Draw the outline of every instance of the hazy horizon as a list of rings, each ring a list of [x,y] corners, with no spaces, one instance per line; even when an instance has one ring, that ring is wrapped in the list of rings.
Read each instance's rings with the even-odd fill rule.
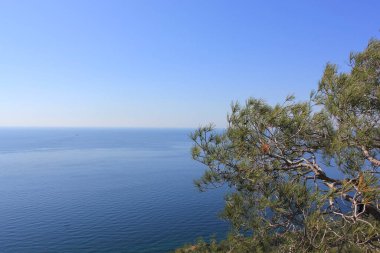
[[[140,126],[142,127],[136,126],[137,127],[125,126],[0,126],[0,129],[26,128],[30,128],[45,129],[43,128],[50,129],[48,128],[55,129],[61,129],[59,128],[66,129],[129,129],[133,130],[134,129],[138,130],[140,129],[145,130],[143,129],[150,130],[148,129],[158,130],[162,129],[163,130],[193,130],[198,128],[199,127],[203,126],[204,125],[200,125],[197,127],[155,127],[157,126],[148,127]],[[225,129],[223,128],[215,128],[218,129]]]

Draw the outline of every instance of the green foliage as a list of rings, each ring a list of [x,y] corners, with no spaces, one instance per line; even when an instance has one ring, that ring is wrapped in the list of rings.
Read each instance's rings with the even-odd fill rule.
[[[228,118],[228,128],[224,131],[215,131],[212,125],[199,128],[191,136],[194,142],[192,157],[208,167],[203,177],[195,182],[199,189],[204,190],[226,184],[233,190],[226,197],[226,206],[221,216],[232,224],[231,234],[227,239],[219,243],[213,240],[209,243],[201,241],[194,245],[184,247],[175,252],[345,252],[374,251],[380,249],[380,223],[378,170],[380,163],[380,40],[371,40],[363,52],[350,54],[350,72],[340,74],[336,65],[327,64],[317,90],[312,92],[308,102],[295,102],[294,96],[287,97],[284,103],[272,106],[259,99],[249,98],[244,105],[233,103]],[[342,174],[333,173],[334,168],[338,167]]]

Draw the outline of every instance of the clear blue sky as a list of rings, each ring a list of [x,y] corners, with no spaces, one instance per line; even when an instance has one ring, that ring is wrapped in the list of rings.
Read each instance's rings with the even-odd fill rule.
[[[226,125],[226,117],[231,101],[243,101],[250,96],[260,97],[273,104],[282,101],[287,94],[294,94],[300,99],[307,99],[311,89],[315,88],[325,65],[329,60],[346,69],[349,52],[363,50],[371,37],[380,38],[380,1],[315,0],[311,1],[279,1],[167,0],[139,0],[75,1],[0,0],[0,126],[42,126],[147,127],[194,127],[211,122],[222,128]]]

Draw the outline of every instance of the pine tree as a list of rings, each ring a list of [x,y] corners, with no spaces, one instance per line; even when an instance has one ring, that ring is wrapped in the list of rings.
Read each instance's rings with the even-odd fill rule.
[[[226,183],[233,190],[226,197],[226,204],[222,216],[233,225],[229,238],[218,245],[213,242],[213,250],[204,243],[200,245],[193,245],[191,252],[347,252],[376,251],[380,249],[379,169],[380,165],[380,40],[371,40],[363,52],[350,54],[350,72],[341,73],[335,64],[327,64],[317,90],[311,93],[310,100],[303,102],[296,102],[293,96],[289,96],[284,103],[272,106],[262,100],[251,98],[243,105],[233,103],[228,119],[228,128],[222,132],[211,125],[196,130],[192,135],[194,146],[192,150],[193,158],[207,166],[207,172],[195,183],[201,191]]]

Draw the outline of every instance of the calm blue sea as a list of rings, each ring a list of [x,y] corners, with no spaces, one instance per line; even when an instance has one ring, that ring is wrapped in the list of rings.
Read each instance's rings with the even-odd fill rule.
[[[205,167],[191,160],[190,153],[191,142],[188,136],[191,130],[171,130],[159,129],[155,130],[131,129],[93,129],[1,128],[0,133],[0,252],[129,252],[133,253],[152,252],[167,252],[188,242],[193,242],[198,236],[208,238],[215,233],[220,238],[225,236],[228,229],[227,223],[218,219],[217,214],[223,207],[223,190],[217,190],[201,193],[193,186],[193,180],[201,176]]]

